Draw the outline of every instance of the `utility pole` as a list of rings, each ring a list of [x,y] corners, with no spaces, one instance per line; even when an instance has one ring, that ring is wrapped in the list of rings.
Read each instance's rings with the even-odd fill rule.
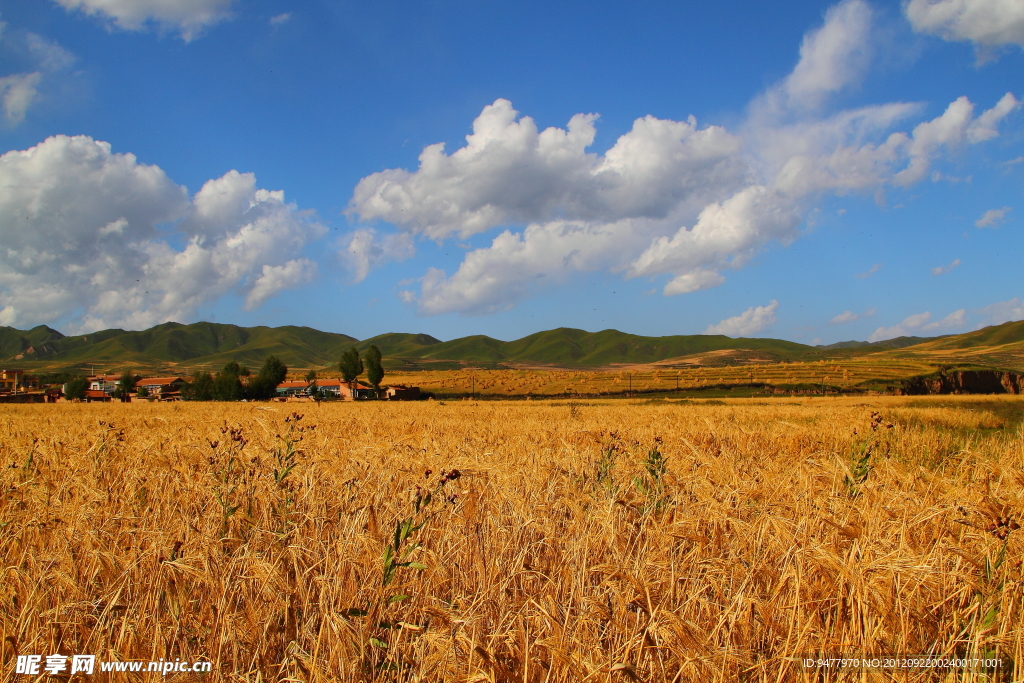
[[[628,396],[632,398],[632,373],[629,373],[629,385]]]
[[[471,378],[472,385],[471,394],[471,399],[472,397],[475,401],[475,375],[472,375]]]

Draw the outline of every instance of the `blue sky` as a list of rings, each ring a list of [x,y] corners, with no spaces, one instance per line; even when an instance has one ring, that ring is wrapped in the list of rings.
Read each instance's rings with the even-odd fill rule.
[[[558,326],[653,335],[712,333],[783,338],[808,343],[952,333],[1024,317],[1021,271],[1024,176],[1024,5],[1015,0],[657,3],[330,2],[321,0],[0,0],[0,323],[24,329],[43,322],[68,332],[202,320],[249,325],[305,325],[364,338],[390,331],[426,332],[444,340],[475,333],[509,340]]]

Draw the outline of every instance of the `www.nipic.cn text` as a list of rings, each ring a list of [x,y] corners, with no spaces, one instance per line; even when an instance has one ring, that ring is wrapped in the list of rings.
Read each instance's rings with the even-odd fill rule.
[[[35,655],[18,655],[16,662],[15,674],[33,675],[48,674],[52,676],[63,676],[77,674],[92,674],[96,672],[155,672],[165,675],[184,672],[207,673],[212,670],[212,663],[208,661],[199,661],[193,662],[180,660],[138,661],[97,661],[95,655],[74,655],[70,656],[54,654],[49,656]]]

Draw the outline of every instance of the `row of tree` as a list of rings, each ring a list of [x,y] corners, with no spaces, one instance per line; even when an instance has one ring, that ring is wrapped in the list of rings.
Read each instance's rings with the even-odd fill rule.
[[[365,370],[369,384],[378,390],[385,374],[382,364],[382,355],[377,346],[370,345],[362,358],[355,346],[343,353],[339,363],[339,369],[343,380],[351,385]]]
[[[228,362],[221,371],[214,375],[208,371],[196,371],[189,382],[182,388],[182,399],[194,401],[217,401],[268,400],[276,395],[277,386],[286,379],[288,367],[274,355],[267,357],[259,372],[254,377],[248,368],[234,361]],[[378,390],[385,374],[382,364],[382,356],[379,348],[372,344],[361,358],[355,347],[343,353],[339,365],[343,380],[351,385],[365,370],[369,384]],[[82,377],[76,377],[65,384],[65,396],[69,399],[83,399],[89,387],[89,381]],[[126,398],[134,390],[137,379],[129,370],[122,375],[112,396],[118,399]],[[315,382],[317,372],[311,369],[307,376],[308,381]],[[140,397],[146,397],[146,390],[144,386],[136,393]],[[315,383],[312,388],[316,392]]]
[[[183,400],[202,401],[268,400],[276,395],[277,386],[286,379],[288,367],[275,356],[271,355],[265,361],[258,374],[253,376],[248,368],[232,361],[225,365],[223,369],[214,376],[209,371],[196,371],[191,380],[182,390]],[[247,381],[242,381],[243,376]]]

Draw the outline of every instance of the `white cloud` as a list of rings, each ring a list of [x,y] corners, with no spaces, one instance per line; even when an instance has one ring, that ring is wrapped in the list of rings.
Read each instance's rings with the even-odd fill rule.
[[[687,284],[694,277],[697,282],[721,284],[722,278],[710,278],[716,268],[739,267],[745,264],[759,248],[773,239],[783,242],[793,240],[801,216],[792,202],[763,186],[756,185],[745,188],[721,203],[714,203],[703,208],[693,228],[682,227],[671,237],[659,237],[631,263],[628,274],[633,277],[673,272],[677,277],[667,284],[665,293],[692,291],[679,286],[677,280]]]
[[[9,124],[14,125],[21,123],[29,106],[38,93],[37,86],[42,76],[38,71],[33,73],[16,74],[0,78],[0,98],[2,102],[5,118]]]
[[[823,27],[806,34],[800,48],[800,61],[778,89],[778,93],[786,96],[788,107],[818,107],[822,102],[824,97],[837,92],[860,79],[870,58],[870,46],[869,37],[872,19],[870,6],[861,0],[847,0],[828,9]]]
[[[871,342],[880,341],[905,336],[914,336],[923,332],[935,332],[949,330],[961,329],[967,325],[966,309],[960,309],[951,313],[941,320],[931,322],[932,314],[928,311],[906,317],[902,322],[894,326],[877,328],[867,340]]]
[[[859,314],[856,314],[851,311],[847,310],[831,319],[830,324],[841,324],[851,322],[860,318]]]
[[[269,19],[269,23],[274,26],[278,26],[288,22],[291,19],[292,15],[291,13],[282,13],[274,16]]]
[[[847,310],[831,319],[829,324],[843,324],[855,321],[867,317],[871,317],[876,313],[877,309],[871,308],[860,314]]]
[[[1020,320],[1024,319],[1024,300],[1018,298],[1014,298],[1006,301],[994,303],[979,309],[976,309],[973,313],[981,316],[981,320],[977,327],[982,327],[1001,324],[1007,322]]]
[[[256,308],[269,298],[277,293],[286,289],[290,289],[310,281],[314,278],[317,272],[317,264],[307,259],[303,258],[291,260],[280,266],[263,265],[261,274],[256,280],[246,298],[245,309],[250,310]]]
[[[420,155],[420,167],[415,173],[397,168],[375,173],[359,181],[348,209],[362,220],[384,220],[411,231],[438,240],[457,235],[463,238],[504,224],[559,219],[610,222],[624,218],[664,218],[682,201],[703,190],[716,189],[724,182],[736,182],[742,171],[736,160],[740,140],[719,127],[698,128],[695,119],[684,122],[657,119],[650,116],[635,120],[632,130],[622,136],[603,157],[586,152],[596,133],[594,114],[575,114],[565,130],[552,127],[540,132],[530,117],[519,118],[509,101],[500,99],[485,107],[474,122],[466,146],[446,156],[443,143],[427,146]]]
[[[629,236],[634,225],[627,221],[600,227],[580,220],[530,224],[521,234],[506,230],[494,238],[490,247],[474,250],[468,253],[456,273],[449,277],[442,270],[431,268],[422,280],[422,291],[419,299],[421,311],[430,315],[454,312],[476,315],[487,314],[507,309],[537,288],[552,282],[562,281],[572,273],[595,270],[614,263],[618,255],[618,248]]]
[[[875,331],[868,339],[869,342],[875,342],[903,336],[911,336],[913,332],[925,325],[931,318],[931,312],[923,312],[923,313],[911,315],[904,319],[900,324],[889,327],[879,327]]]
[[[1011,207],[1004,207],[1000,209],[991,209],[986,211],[975,223],[977,228],[993,227],[997,227],[1006,220],[1006,214],[1011,211]]]
[[[23,67],[28,66],[28,70],[0,77],[0,106],[2,106],[4,118],[9,126],[16,126],[23,121],[29,108],[39,99],[41,84],[59,72],[68,68],[75,60],[73,55],[56,43],[31,32],[19,31],[7,32],[3,31],[4,25],[0,21],[0,40],[6,57],[11,57]]]
[[[997,124],[1010,113],[1020,106],[1020,102],[1010,93],[1006,93],[995,106],[974,119],[973,115],[974,105],[965,97],[961,97],[949,105],[943,114],[935,119],[922,123],[915,127],[908,147],[909,165],[893,177],[894,185],[906,187],[919,181],[926,175],[932,161],[942,148],[954,148],[966,143],[975,144],[989,140],[998,135]]]
[[[1017,0],[911,0],[904,5],[904,11],[915,31],[935,35],[949,41],[969,41],[981,48],[990,48],[1012,44],[1024,47],[1024,4]]]
[[[957,258],[952,261],[949,265],[943,266],[935,267],[931,269],[931,274],[934,276],[942,275],[949,272],[960,265],[961,265],[961,259]]]
[[[416,170],[388,169],[363,178],[355,189],[347,213],[364,221],[386,221],[406,232],[439,241],[504,228],[488,247],[470,251],[454,275],[432,268],[421,281],[420,312],[431,314],[457,312],[476,314],[504,310],[539,289],[579,271],[603,270],[633,277],[665,278],[662,294],[679,295],[722,284],[724,270],[741,268],[770,243],[787,244],[799,236],[798,227],[821,195],[878,194],[891,187],[907,187],[926,177],[934,161],[947,151],[993,138],[999,122],[1020,104],[1011,93],[979,116],[967,98],[956,99],[940,116],[895,133],[896,124],[921,114],[921,104],[898,102],[824,113],[830,96],[861,81],[871,58],[872,11],[863,0],[846,0],[827,12],[824,25],[806,35],[793,73],[752,101],[747,119],[734,133],[719,126],[698,127],[697,122],[641,118],[604,155],[587,151],[596,135],[596,115],[576,114],[565,128],[539,129],[530,117],[522,117],[502,98],[482,109],[464,146],[448,155],[442,143],[424,148]],[[521,232],[506,226],[528,224]]]
[[[749,336],[765,329],[775,323],[777,310],[779,305],[777,301],[773,300],[768,305],[749,308],[740,315],[723,320],[717,324],[709,326],[702,334],[711,335],[725,335],[733,337]]]
[[[867,272],[859,273],[854,276],[859,279],[866,279],[871,276],[875,273],[882,267],[883,263],[875,263]]]
[[[88,15],[99,15],[118,28],[129,30],[146,30],[152,23],[161,30],[176,30],[187,43],[211,26],[229,17],[233,0],[55,0],[68,10],[79,10]]]
[[[65,319],[70,328],[88,330],[116,326],[139,329],[164,321],[188,319],[199,306],[234,290],[246,296],[249,305],[257,305],[281,288],[299,284],[310,263],[292,258],[302,246],[325,231],[310,217],[284,201],[283,193],[256,189],[254,175],[231,172],[208,182],[190,202],[186,189],[173,183],[159,167],[140,164],[132,154],[113,154],[109,144],[83,136],[54,136],[27,150],[8,152],[0,157],[0,306],[20,326]],[[187,241],[182,248],[173,247],[167,240],[170,223]]]
[[[366,228],[353,231],[347,238],[347,243],[343,244],[337,253],[347,263],[352,273],[353,281],[358,283],[366,278],[371,269],[388,262],[404,260],[414,255],[415,249],[411,236],[406,233],[390,234],[378,239],[375,229]]]
[[[927,332],[932,332],[945,330],[958,329],[965,327],[967,323],[965,309],[960,309],[951,313],[941,320],[926,324],[921,329]]]

